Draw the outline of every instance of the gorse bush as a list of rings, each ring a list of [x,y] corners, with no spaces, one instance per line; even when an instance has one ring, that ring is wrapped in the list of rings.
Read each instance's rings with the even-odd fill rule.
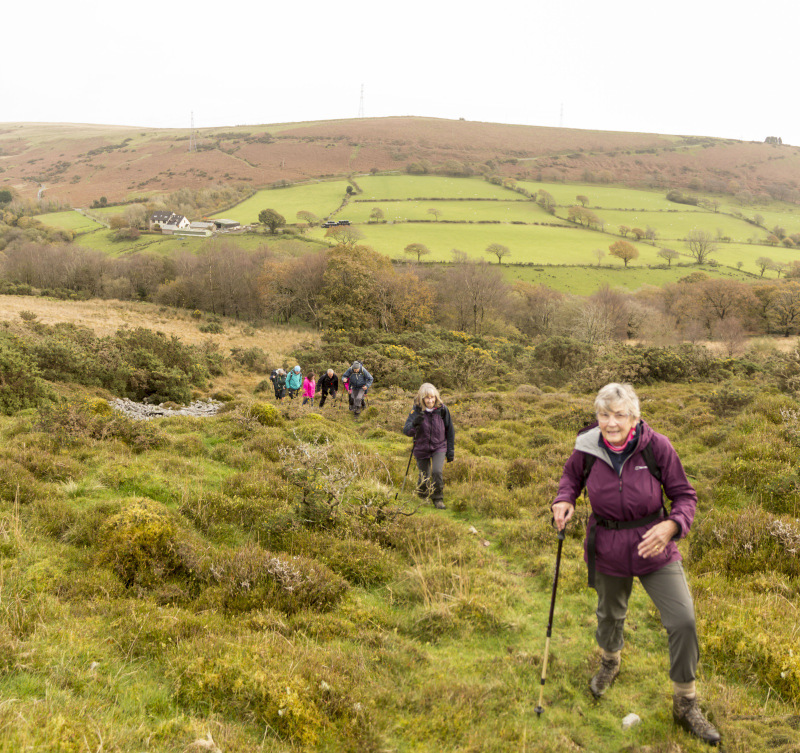
[[[20,339],[6,333],[0,333],[0,410],[7,415],[24,408],[35,407],[44,401],[53,397],[53,393],[46,384],[35,357]]]
[[[47,393],[40,379],[71,382],[91,386],[101,386],[118,395],[158,403],[172,400],[179,404],[191,401],[191,387],[204,387],[210,372],[221,373],[220,356],[212,349],[186,346],[176,337],[167,338],[164,334],[141,328],[119,331],[112,337],[97,337],[89,328],[72,324],[60,323],[51,326],[36,322],[19,342],[6,334],[0,342],[0,366],[9,373],[5,380],[9,394],[5,401],[12,410],[37,404]],[[15,342],[25,343],[9,350],[2,346]],[[9,398],[12,386],[19,397]],[[3,401],[3,390],[0,390],[0,406]]]

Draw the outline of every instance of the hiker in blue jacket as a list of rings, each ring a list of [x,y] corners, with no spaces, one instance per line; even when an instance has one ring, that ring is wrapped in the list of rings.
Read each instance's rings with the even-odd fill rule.
[[[302,386],[303,382],[302,370],[300,366],[296,365],[289,373],[286,378],[286,389],[291,399],[298,395],[298,393]]]
[[[374,381],[372,376],[363,366],[359,361],[354,361],[352,365],[342,376],[342,380],[348,384],[352,401],[350,409],[354,414],[357,418],[364,406],[364,398],[369,388]]]

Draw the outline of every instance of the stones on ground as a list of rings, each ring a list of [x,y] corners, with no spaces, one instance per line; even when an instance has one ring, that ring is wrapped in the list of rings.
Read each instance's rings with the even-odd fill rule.
[[[624,731],[638,725],[641,723],[641,719],[636,713],[631,713],[623,718],[622,723],[622,727]]]
[[[225,403],[209,399],[195,401],[188,405],[175,409],[166,407],[162,404],[154,405],[136,402],[126,398],[119,398],[108,401],[112,408],[136,420],[147,420],[155,418],[177,416],[186,416],[203,417],[215,415]]]

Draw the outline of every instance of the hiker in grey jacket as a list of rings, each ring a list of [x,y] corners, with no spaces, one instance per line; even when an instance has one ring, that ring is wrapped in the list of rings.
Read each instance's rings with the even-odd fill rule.
[[[686,536],[693,521],[697,496],[670,441],[641,420],[638,397],[630,385],[611,383],[602,388],[594,401],[598,425],[578,435],[574,450],[566,464],[552,508],[555,525],[560,531],[573,516],[578,497],[585,484],[592,509],[584,549],[590,577],[597,591],[597,640],[603,654],[598,672],[591,679],[590,688],[595,697],[601,697],[619,674],[624,624],[634,576],[638,578],[659,611],[669,639],[670,677],[673,683],[673,718],[686,730],[709,743],[717,744],[721,737],[698,706],[695,682],[699,651],[694,608],[675,541]],[[672,505],[668,513],[663,507],[662,488]],[[594,461],[587,465],[587,455]]]
[[[342,381],[347,383],[350,391],[351,401],[350,409],[357,418],[364,406],[364,398],[369,388],[374,381],[372,376],[363,366],[359,361],[354,361],[351,367],[346,370],[342,377]]]

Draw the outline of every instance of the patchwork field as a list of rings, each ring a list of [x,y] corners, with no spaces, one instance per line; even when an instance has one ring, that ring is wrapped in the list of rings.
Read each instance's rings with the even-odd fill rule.
[[[666,246],[681,253],[680,263],[693,261],[683,240],[692,230],[703,230],[721,241],[713,258],[717,263],[752,275],[761,273],[755,259],[766,257],[777,263],[791,264],[800,254],[795,248],[765,243],[772,227],[779,225],[788,234],[800,232],[800,213],[794,205],[777,202],[744,206],[730,199],[721,201],[717,211],[667,202],[665,192],[583,184],[523,183],[530,191],[547,190],[558,203],[555,215],[513,190],[476,178],[448,178],[437,176],[369,175],[354,179],[362,192],[347,197],[348,181],[333,180],[260,191],[242,203],[217,214],[247,224],[256,223],[259,211],[272,207],[294,225],[298,211],[309,211],[321,218],[347,219],[363,233],[363,243],[394,259],[405,259],[404,248],[413,243],[423,243],[431,252],[424,261],[449,262],[455,248],[474,259],[498,260],[485,252],[490,244],[499,243],[511,249],[503,265],[597,265],[597,251],[605,251],[602,273],[579,274],[574,278],[556,276],[565,290],[586,290],[594,278],[627,288],[632,286],[631,270],[664,265],[657,251]],[[146,235],[134,242],[117,243],[111,239],[111,232],[73,211],[38,216],[47,225],[75,230],[78,244],[114,255],[143,251],[160,254],[201,251],[209,241],[197,238],[174,238]],[[628,233],[627,238],[640,252],[627,271],[608,251],[610,245],[623,237],[619,227],[654,229],[656,242],[638,242]],[[576,204],[578,195],[599,218],[604,232],[567,221],[567,208]],[[277,237],[260,232],[227,236],[225,241],[250,249],[277,242]],[[307,240],[330,244],[324,228],[313,228],[302,236]],[[105,218],[125,211],[123,207],[108,207],[91,212]],[[761,228],[733,213],[750,217],[762,216]],[[372,213],[377,207],[383,214],[383,221],[373,221]],[[675,275],[667,270],[660,279],[672,279]],[[769,269],[764,276],[773,277],[778,273]]]

